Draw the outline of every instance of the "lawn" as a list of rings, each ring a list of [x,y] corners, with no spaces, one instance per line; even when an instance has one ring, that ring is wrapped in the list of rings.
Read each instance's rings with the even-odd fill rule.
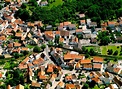
[[[91,48],[92,49],[93,49],[98,52],[101,53],[100,47],[98,46],[87,46],[86,49],[88,49],[89,52]]]
[[[119,56],[121,48],[120,46],[109,45],[111,46],[102,46],[100,47],[102,51],[102,55],[107,55],[107,53],[108,49],[112,49],[113,50],[113,54],[117,49],[118,53]]]
[[[50,9],[55,6],[56,8],[58,5],[62,5],[63,3],[63,1],[61,0],[54,0],[56,1],[50,4],[49,4],[48,8],[49,6],[49,10]]]
[[[91,89],[101,89],[97,86],[98,85],[94,86],[95,87]]]

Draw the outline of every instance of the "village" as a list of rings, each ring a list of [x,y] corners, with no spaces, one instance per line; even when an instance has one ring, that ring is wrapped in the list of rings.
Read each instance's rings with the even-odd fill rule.
[[[14,80],[14,75],[8,73],[12,71],[17,69],[22,71],[24,76],[24,84],[19,83],[22,81],[17,81],[18,84],[14,86],[7,83],[6,87],[8,89],[122,89],[122,60],[118,60],[114,63],[110,61],[106,62],[105,57],[102,57],[98,55],[92,55],[86,56],[81,47],[90,46],[99,46],[98,36],[99,32],[109,32],[110,28],[112,33],[116,32],[121,34],[122,32],[121,27],[122,29],[122,19],[121,17],[114,21],[109,21],[101,23],[100,27],[98,27],[97,22],[92,22],[90,18],[84,20],[85,14],[77,14],[79,20],[79,24],[75,24],[69,21],[59,23],[58,27],[54,27],[50,24],[46,25],[42,23],[42,21],[27,22],[23,21],[19,18],[14,17],[15,12],[21,7],[22,3],[26,3],[29,1],[21,0],[14,1],[8,0],[4,1],[10,3],[2,8],[0,12],[0,66],[0,89],[5,89],[1,87],[1,86],[6,84],[3,80],[10,80],[10,79]],[[108,42],[108,44],[116,44],[120,46],[122,41],[122,36],[117,36],[119,35],[114,34],[115,42],[116,43]],[[17,66],[12,67],[12,65],[8,59],[11,59],[11,62],[17,63]],[[46,2],[41,2],[41,6],[44,6],[48,4],[47,0]],[[25,88],[25,84],[27,84],[29,88]],[[5,61],[1,63],[2,60],[7,60]]]

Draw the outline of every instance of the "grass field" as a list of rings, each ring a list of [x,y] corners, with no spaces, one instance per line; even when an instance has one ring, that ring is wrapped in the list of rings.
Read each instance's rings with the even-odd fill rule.
[[[101,53],[100,47],[98,46],[87,46],[86,49],[88,49],[89,52],[91,48],[92,49],[93,49],[97,52]]]
[[[86,49],[88,49],[89,52],[91,48],[95,50],[97,52],[102,54],[100,55],[107,55],[107,53],[108,49],[112,49],[113,50],[113,54],[116,50],[118,51],[118,55],[116,56],[119,56],[121,48],[120,46],[110,45],[108,46],[87,46]]]
[[[113,46],[109,45],[111,46],[101,46],[100,48],[102,52],[102,55],[107,55],[107,53],[108,49],[112,49],[113,50],[113,54],[117,49],[118,53],[119,56],[121,48],[120,46],[116,46],[112,45]]]

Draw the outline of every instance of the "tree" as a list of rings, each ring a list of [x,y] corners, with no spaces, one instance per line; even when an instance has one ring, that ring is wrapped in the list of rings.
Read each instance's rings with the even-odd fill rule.
[[[33,6],[37,7],[38,5],[36,0],[29,0],[28,5],[29,3],[32,7]]]
[[[89,52],[89,53],[91,56],[95,56],[96,55],[96,51],[95,53],[94,49],[91,48]]]
[[[63,47],[63,42],[59,42],[58,46],[61,47]]]
[[[107,53],[108,51],[108,55],[112,55],[113,54],[113,50],[112,49],[108,49]]]
[[[24,51],[22,52],[24,56],[28,54],[30,52],[28,51]]]
[[[44,45],[43,43],[41,46],[41,50],[42,48],[44,50],[46,47],[45,43]]]
[[[0,5],[0,11],[2,9],[2,5]]]
[[[23,21],[27,21],[31,18],[30,17],[29,11],[28,11],[25,9],[19,9],[15,14],[16,19],[18,17],[20,17]]]
[[[86,83],[85,83],[82,88],[83,89],[88,89],[89,85]]]
[[[78,39],[83,39],[83,35],[81,34],[79,34],[77,35]]]
[[[35,52],[39,53],[40,51],[40,47],[36,46],[35,46],[33,50],[33,52]]]
[[[86,51],[86,47],[84,46],[82,46],[82,52],[85,53]]]
[[[54,41],[55,43],[59,43],[59,39],[60,37],[59,36],[55,36],[55,40]]]
[[[48,44],[48,46],[53,46],[54,43],[51,41],[49,41]]]
[[[116,50],[113,55],[118,55],[118,51]]]
[[[19,58],[19,53],[14,53],[13,55],[15,59]]]
[[[85,58],[89,58],[90,56],[87,52],[85,55]]]
[[[10,84],[11,86],[15,86],[19,84],[23,84],[22,85],[24,84],[24,76],[23,72],[19,69],[14,69],[16,70],[8,71],[6,73],[6,80],[5,81],[6,85]]]
[[[93,80],[92,80],[89,85],[89,87],[93,88],[96,84],[97,83]]]
[[[102,32],[99,32],[98,37],[99,43],[100,41],[99,45],[108,45],[110,42],[110,37],[108,35],[110,34],[106,31]]]

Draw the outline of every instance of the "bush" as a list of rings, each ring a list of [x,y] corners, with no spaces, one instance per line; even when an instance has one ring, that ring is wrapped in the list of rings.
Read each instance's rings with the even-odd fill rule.
[[[85,58],[89,58],[90,56],[87,52],[85,55]]]
[[[113,54],[113,50],[112,49],[108,49],[107,53],[108,51],[108,55],[112,55]]]
[[[0,59],[4,59],[5,58],[2,54],[0,57]]]
[[[39,53],[40,51],[40,47],[36,46],[35,46],[33,50],[33,52]]]
[[[118,55],[118,51],[116,50],[113,55]]]
[[[15,59],[18,58],[19,58],[19,53],[14,53],[13,55]]]

